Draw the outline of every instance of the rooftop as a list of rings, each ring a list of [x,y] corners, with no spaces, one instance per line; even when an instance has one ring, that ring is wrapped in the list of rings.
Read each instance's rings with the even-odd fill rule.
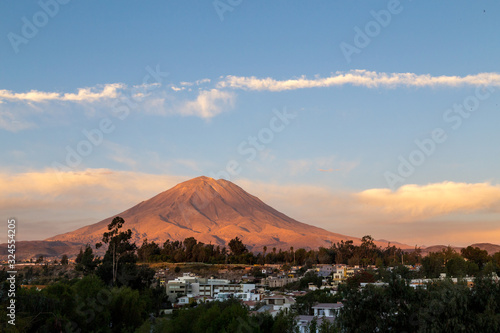
[[[327,309],[325,308],[332,309],[337,309],[343,307],[343,304],[339,302],[340,303],[319,303],[311,308],[313,308],[313,309],[317,308],[318,309]]]

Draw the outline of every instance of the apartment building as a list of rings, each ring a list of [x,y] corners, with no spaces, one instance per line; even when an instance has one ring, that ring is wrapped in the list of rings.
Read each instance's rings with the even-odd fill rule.
[[[218,294],[226,294],[249,293],[255,290],[255,284],[233,284],[228,280],[222,279],[204,278],[193,276],[186,272],[184,275],[173,280],[168,281],[166,284],[166,291],[170,301],[175,302],[179,297],[186,296],[196,297],[200,296],[216,298]]]

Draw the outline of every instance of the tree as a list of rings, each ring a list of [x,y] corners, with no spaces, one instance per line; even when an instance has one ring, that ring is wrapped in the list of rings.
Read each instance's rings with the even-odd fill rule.
[[[64,265],[68,265],[68,256],[65,254],[64,254],[61,259],[61,264]]]
[[[289,332],[291,333],[300,331],[299,330],[299,326],[298,328],[296,316],[292,311],[284,312],[286,311],[281,311],[275,316],[275,321],[273,325],[272,330],[273,333]]]
[[[184,240],[184,243],[186,255],[186,261],[192,261],[193,259],[193,251],[195,247],[197,244],[197,240],[193,237],[189,237]]]
[[[111,292],[111,301],[109,306],[109,310],[111,315],[111,320],[113,324],[112,332],[132,332],[141,325],[146,314],[146,303],[137,290],[133,290],[128,287],[121,287],[119,288],[114,288]]]
[[[305,261],[307,253],[308,252],[304,249],[302,248],[298,248],[300,249],[296,250],[294,254],[296,258],[296,263],[299,265],[303,265]]]
[[[374,239],[369,235],[367,235],[362,237],[362,242],[359,249],[360,253],[361,261],[364,267],[370,264],[374,264],[377,256],[377,251],[378,249],[374,242]]]
[[[266,258],[267,246],[264,246],[263,249],[263,254],[264,262],[264,266],[266,263]]]
[[[445,272],[444,263],[444,258],[443,253],[440,252],[436,253],[432,252],[422,259],[422,266],[424,274],[427,278],[435,278],[439,277],[439,274]]]
[[[324,264],[331,264],[332,262],[332,258],[331,251],[328,249],[323,247],[319,247],[318,252],[318,259],[319,263]]]
[[[90,245],[86,243],[85,251],[83,251],[80,247],[80,251],[75,260],[76,265],[75,269],[79,271],[82,271],[85,275],[89,274],[94,271],[98,263],[98,261],[95,257],[93,253],[93,251]]]
[[[489,261],[491,260],[491,259],[486,250],[481,250],[480,248],[476,247],[469,246],[466,248],[461,249],[461,253],[463,257],[470,261],[475,263],[478,265],[479,269],[482,269],[485,264]]]
[[[108,248],[104,259],[111,257],[112,263],[112,281],[115,285],[118,273],[118,268],[120,263],[120,259],[129,257],[129,261],[135,261],[135,255],[136,245],[129,242],[132,236],[132,232],[129,228],[126,232],[119,231],[125,222],[122,217],[116,216],[108,226],[109,232],[105,232],[103,235],[102,242],[108,245]],[[96,248],[99,248],[104,244],[100,243],[96,243]]]
[[[467,263],[461,256],[457,255],[447,260],[446,265],[447,276],[454,277],[463,277],[467,272]]]
[[[499,269],[500,267],[500,252],[496,252],[496,253],[492,255],[492,259],[495,264],[496,264]]]
[[[157,261],[160,255],[160,249],[159,245],[154,242],[154,241],[150,243],[149,244],[147,239],[145,239],[141,247],[137,249],[137,253],[139,261],[144,262],[152,262]]]
[[[248,252],[248,250],[241,240],[237,237],[234,237],[236,238],[230,240],[229,244],[228,244],[231,251],[233,255],[238,256]]]

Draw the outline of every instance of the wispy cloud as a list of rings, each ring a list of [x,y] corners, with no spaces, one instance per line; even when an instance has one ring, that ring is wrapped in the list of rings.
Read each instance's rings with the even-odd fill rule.
[[[189,82],[185,81],[180,82],[180,87],[173,84],[169,87],[176,92],[182,91],[184,90],[191,91],[193,90],[189,87],[204,85],[202,84],[207,84],[211,82],[211,80],[207,78],[203,79],[197,80],[193,82]]]
[[[188,82],[184,81],[179,83],[183,86],[191,86],[196,85],[196,86],[208,83],[212,82],[211,81],[211,80],[207,78],[203,79],[197,80],[193,82]]]
[[[413,87],[455,87],[468,85],[475,86],[500,86],[500,73],[482,73],[460,77],[461,76],[433,76],[429,74],[401,73],[387,73],[362,70],[353,70],[346,73],[341,72],[337,72],[330,77],[309,79],[303,76],[299,78],[284,80],[277,80],[272,78],[242,77],[229,75],[222,80],[216,85],[220,88],[230,88],[248,90],[267,91],[271,91],[275,92],[308,88],[314,88],[340,86],[347,85],[360,86],[368,88],[395,88],[400,86]]]
[[[322,172],[326,172],[328,173],[336,171],[341,171],[341,169],[336,169],[331,168],[327,169],[318,169],[318,171]]]
[[[13,112],[0,110],[0,128],[12,132],[16,132],[36,127],[34,123],[27,121],[16,116]]]
[[[107,155],[109,159],[121,164],[125,165],[133,169],[137,166],[138,163],[136,159],[132,158],[132,152],[130,148],[126,146],[106,140],[103,142],[103,146],[108,149],[109,153]]]
[[[0,90],[0,129],[15,132],[40,126],[38,116],[50,114],[44,121],[59,120],[75,110],[83,111],[86,116],[93,117],[99,112],[104,112],[113,108],[116,104],[125,100],[130,102],[136,112],[140,112],[151,115],[170,116],[176,115],[197,117],[209,119],[234,107],[236,96],[234,92],[211,89],[204,89],[194,92],[185,92],[184,95],[179,95],[167,89],[158,89],[162,86],[158,83],[138,85],[129,87],[119,83],[77,89],[77,93],[66,93],[32,90],[28,92],[14,92],[10,90]],[[210,83],[210,79],[202,79],[190,84],[197,86]],[[175,89],[174,85],[168,87]]]
[[[180,114],[188,116],[197,116],[208,119],[213,117],[234,106],[235,100],[235,94],[233,93],[216,89],[209,90],[204,90],[200,92],[195,100],[186,102],[179,108]]]
[[[315,170],[322,172],[327,172],[340,171],[344,173],[348,173],[356,167],[359,163],[355,161],[348,161],[340,160],[334,156],[326,156],[310,159],[306,159],[290,160],[287,162],[290,175],[294,175],[293,176],[306,173]]]
[[[362,70],[353,70],[348,72],[338,72],[326,78],[315,77],[310,79],[303,77],[286,80],[278,80],[271,78],[242,77],[229,75],[217,82],[213,82],[207,78],[191,82],[183,82],[165,85],[165,89],[158,89],[163,85],[159,83],[128,86],[122,83],[103,84],[92,87],[79,88],[76,92],[61,92],[33,90],[26,92],[15,92],[11,90],[0,90],[0,104],[3,108],[0,112],[0,129],[16,132],[36,127],[37,121],[32,118],[32,114],[47,113],[55,109],[67,108],[66,103],[77,103],[84,107],[88,115],[94,115],[94,110],[106,110],[112,107],[115,101],[127,99],[138,105],[137,109],[147,114],[167,116],[175,115],[192,116],[210,119],[233,108],[235,104],[236,94],[232,89],[275,92],[308,88],[317,88],[350,85],[371,88],[422,87],[496,86],[500,86],[500,73],[482,73],[464,76],[433,76],[429,74],[401,73],[387,73]],[[324,170],[330,167],[319,167]]]
[[[18,93],[8,90],[0,90],[0,103],[6,100],[9,101],[30,103],[31,102],[39,103],[43,102],[54,101],[90,102],[93,102],[105,99],[116,98],[120,95],[120,90],[125,88],[125,85],[118,83],[114,83],[93,87],[81,88],[75,93],[44,92],[36,90],[32,90],[28,92]]]

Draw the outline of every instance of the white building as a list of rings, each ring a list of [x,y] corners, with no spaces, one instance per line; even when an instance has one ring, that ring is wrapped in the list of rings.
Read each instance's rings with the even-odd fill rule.
[[[280,311],[288,311],[291,307],[291,306],[295,304],[295,300],[292,297],[283,295],[276,295],[272,296],[268,296],[263,298],[263,302],[267,303],[256,312],[266,312],[270,313],[273,317]]]
[[[338,314],[343,305],[343,304],[339,302],[337,303],[320,303],[312,307],[314,311],[314,316],[320,317],[324,316],[325,317],[330,317],[335,318]]]
[[[200,296],[210,297],[218,299],[217,295],[221,293],[224,294],[249,293],[255,289],[255,284],[231,284],[229,280],[209,278],[210,279],[193,276],[188,273],[184,273],[184,275],[173,280],[168,281],[166,285],[166,291],[170,301],[174,302],[177,298],[188,295],[195,297]]]
[[[309,315],[302,315],[298,316],[297,320],[297,324],[300,333],[312,333],[308,329],[312,320],[316,317],[317,323],[317,330],[313,333],[317,333],[319,328],[324,320],[328,320],[330,323],[334,323],[335,319],[343,305],[344,304],[340,303],[320,303],[312,307],[314,314],[313,316]]]

